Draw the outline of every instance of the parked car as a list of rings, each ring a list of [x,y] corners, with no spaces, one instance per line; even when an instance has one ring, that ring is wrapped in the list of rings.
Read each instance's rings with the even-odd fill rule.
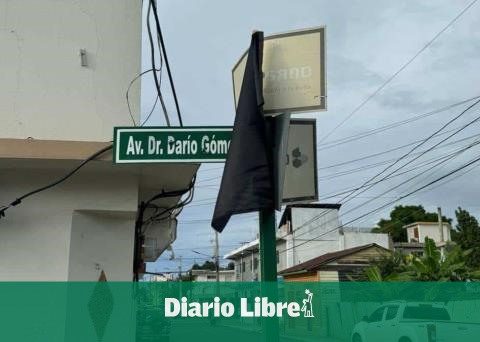
[[[395,302],[389,302],[373,311],[370,316],[364,317],[362,321],[356,324],[351,335],[352,342],[389,341],[396,342],[417,342],[478,341],[480,337],[480,324],[452,321],[449,311],[443,304],[427,303]]]

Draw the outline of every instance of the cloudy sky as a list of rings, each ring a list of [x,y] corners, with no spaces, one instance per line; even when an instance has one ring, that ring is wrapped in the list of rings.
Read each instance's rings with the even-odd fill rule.
[[[414,142],[426,138],[472,104],[474,100],[362,138],[349,141],[340,140],[448,106],[480,95],[480,83],[478,79],[480,44],[480,4],[475,3],[387,85],[339,128],[331,131],[418,52],[473,0],[390,1],[380,0],[344,0],[340,1],[312,0],[289,1],[285,0],[237,1],[213,0],[161,0],[157,6],[185,125],[232,125],[234,118],[231,72],[232,67],[248,46],[252,29],[263,30],[265,35],[298,29],[325,25],[327,29],[327,81],[328,111],[295,116],[317,118],[318,150],[319,187],[320,197],[360,185],[415,146]],[[453,153],[475,141],[480,123],[474,123],[435,149],[416,160],[401,171],[414,170],[376,185],[343,205],[340,218],[344,223],[423,185],[468,162],[480,154],[480,147],[475,146],[431,171],[384,195],[382,193],[433,165],[428,162]],[[210,256],[213,252],[213,235],[210,222],[222,172],[222,164],[204,164],[199,171],[194,201],[182,213],[179,220],[178,238],[173,247],[177,258],[182,255],[184,271],[194,262],[203,262],[207,257],[195,254],[192,249]],[[477,189],[480,182],[475,164],[463,172],[399,202],[403,204],[421,204],[433,212],[439,205],[449,217],[454,217],[454,208],[461,206],[480,216],[480,203]],[[252,213],[235,217],[220,236],[221,255],[255,237],[258,230],[257,215]],[[156,96],[152,77],[145,77],[142,83],[142,112],[144,117],[150,110]],[[449,131],[463,126],[480,115],[480,103],[442,131]],[[363,227],[374,226],[379,219],[388,215],[391,206],[348,225]],[[169,261],[165,253],[156,264],[149,264],[150,271],[176,271],[179,261]],[[146,34],[144,34],[143,70],[151,68]],[[165,125],[157,107],[148,125]],[[417,149],[422,152],[450,135],[445,133]],[[167,75],[163,74],[164,92],[168,98]],[[322,202],[338,202],[342,197],[335,197]],[[174,117],[174,106],[169,101],[170,116]]]

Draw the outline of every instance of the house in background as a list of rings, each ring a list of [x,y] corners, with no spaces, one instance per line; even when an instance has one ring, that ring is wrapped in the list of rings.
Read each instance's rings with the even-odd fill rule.
[[[323,255],[374,243],[386,249],[390,249],[392,245],[388,234],[371,233],[365,229],[342,226],[339,219],[340,204],[294,204],[286,207],[281,218],[277,232],[277,268],[279,272]],[[236,281],[255,281],[260,279],[259,241],[256,239],[226,254],[225,258],[235,262]]]
[[[192,281],[203,282],[215,282],[216,280],[216,271],[214,270],[204,270],[196,269],[198,270],[193,269],[195,270],[191,270]],[[219,281],[222,282],[232,282],[236,280],[235,277],[235,270],[220,270],[219,273]]]
[[[372,260],[378,259],[393,252],[374,243],[365,245],[351,248],[335,252],[325,254],[279,272],[279,275],[283,276],[284,280],[288,282],[306,282],[339,281],[349,281],[357,279],[362,273],[364,268],[370,266]]]
[[[156,282],[162,282],[173,281],[175,280],[174,275],[174,273],[164,273],[160,274],[161,273],[153,275],[148,274],[143,276],[143,280],[145,281]]]
[[[259,240],[256,239],[226,254],[223,258],[232,260],[234,263],[234,272],[235,276],[234,281],[259,281],[261,276],[260,269]],[[277,231],[277,270],[285,269],[286,267],[285,240],[279,236]]]
[[[447,222],[443,222],[441,229],[438,222],[416,222],[404,226],[403,228],[407,230],[407,242],[398,242],[394,243],[394,249],[405,254],[411,254],[422,255],[423,253],[424,242],[426,237],[431,238],[442,251],[447,244],[451,242],[451,225]]]

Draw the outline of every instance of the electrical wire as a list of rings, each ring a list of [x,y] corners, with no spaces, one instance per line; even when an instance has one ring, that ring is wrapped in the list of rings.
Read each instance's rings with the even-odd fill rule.
[[[461,117],[480,102],[480,99],[471,104],[459,114],[453,118],[443,125],[423,141],[415,146],[408,152],[400,157],[393,163],[388,166],[380,172],[375,175],[361,185],[366,185],[384,173],[414,152],[415,150],[423,145],[443,130],[452,123],[457,120]],[[436,147],[453,136],[457,134],[479,120],[480,120],[480,116],[479,116],[454,132],[422,153],[406,163],[397,168],[393,171],[388,174],[387,173],[387,177],[401,169],[412,162],[416,160]],[[353,192],[343,197],[341,203],[345,201],[357,192]],[[372,186],[362,190],[359,194],[360,194],[370,189]]]
[[[0,218],[5,216],[5,212],[10,208],[21,204],[23,200],[34,195],[52,188],[68,179],[76,173],[83,167],[88,163],[93,160],[100,156],[104,153],[112,149],[114,145],[108,145],[93,154],[86,159],[81,162],[80,164],[65,175],[52,183],[48,184],[37,189],[31,191],[17,198],[8,205],[4,205],[0,210]]]
[[[324,170],[338,167],[343,166],[361,161],[382,155],[391,153],[392,152],[400,150],[418,143],[423,141],[425,139],[421,139],[416,141],[386,150],[379,152],[360,157],[355,159],[326,166],[317,168],[317,170]],[[470,139],[479,135],[480,134],[476,134],[471,136],[457,140],[439,147],[440,148],[455,144],[456,143]],[[435,138],[452,132],[457,129],[453,129],[448,131],[441,134],[438,134]]]
[[[127,88],[126,93],[126,100],[129,113],[133,126],[137,126],[137,124],[133,116],[130,103],[129,97],[129,93],[133,85],[138,79],[142,77],[146,74],[150,72],[154,71],[154,69],[149,69],[144,71],[139,74],[133,79],[132,79]],[[160,71],[161,73],[161,68],[159,69],[155,69],[155,71]],[[155,103],[154,108],[155,106],[157,101],[156,99]],[[153,108],[152,111],[153,113]]]
[[[465,147],[461,150],[457,152],[447,159],[440,161],[436,164],[428,169],[414,176],[387,190],[378,196],[359,205],[351,209],[344,213],[344,215],[356,210],[371,202],[375,199],[386,194],[415,179],[421,176],[427,172],[444,163],[447,161],[452,159],[458,156],[464,152],[472,148],[480,143],[478,140]],[[298,227],[294,229],[297,230],[303,227],[314,222],[323,217],[328,213],[326,210],[325,212],[315,216]],[[298,235],[297,236],[303,235],[308,232],[305,232]]]
[[[183,127],[183,122],[179,106],[176,90],[174,84],[172,75],[169,63],[162,32],[158,16],[155,0],[150,0],[150,6],[152,6],[156,27],[157,33],[157,37],[160,41],[161,49],[162,50],[169,79],[172,91],[177,112],[180,127]]]
[[[453,103],[443,107],[411,117],[411,118],[399,121],[373,129],[360,132],[356,134],[328,142],[329,143],[318,144],[317,151],[333,148],[341,145],[380,133],[421,119],[429,117],[435,114],[441,113],[448,110],[467,103],[473,100],[480,98],[480,95],[479,95]],[[223,166],[206,169],[200,169],[199,172],[204,173],[223,169]],[[412,145],[421,141],[421,140],[402,146],[405,147]],[[318,170],[324,169],[329,167],[323,167]],[[395,150],[386,151],[383,153],[394,151]],[[447,131],[441,134],[444,134],[451,131]],[[402,148],[401,145],[398,149]],[[401,116],[407,116],[406,114]],[[211,179],[217,179],[216,177]]]
[[[278,253],[283,253],[294,248],[297,248],[305,244],[337,230],[342,228],[344,226],[350,224],[378,211],[383,209],[399,201],[425,189],[434,184],[441,181],[446,178],[480,161],[480,157],[477,157],[465,164],[430,182],[394,200],[388,202],[353,219],[344,224],[342,224],[319,235],[312,239],[308,239],[295,246],[289,247],[283,250]]]
[[[317,168],[318,171],[346,165],[354,163],[375,157],[408,147],[409,146],[424,142],[425,142],[431,138],[426,138],[417,140],[410,143],[372,154],[355,159],[339,163]],[[319,181],[325,180],[324,181],[346,175],[363,171],[368,169],[373,168],[393,162],[397,160],[397,158],[390,159],[362,166],[352,169],[330,174],[320,177],[319,176]],[[215,184],[204,184],[206,183],[220,178],[222,176],[216,176],[211,178],[203,179],[197,183],[198,188],[206,187],[215,188]],[[442,148],[476,137],[480,134],[475,134],[468,137],[462,138],[432,149],[433,150]],[[438,134],[434,137],[432,139],[454,132],[463,127],[461,126]],[[425,152],[425,150],[410,154],[410,156],[415,156]],[[360,189],[366,186],[365,184],[364,186],[359,188]]]
[[[159,98],[160,97],[156,96],[156,99],[154,103],[150,112],[145,119],[141,124],[140,126],[142,127],[148,122],[152,115],[155,109],[158,102]]]
[[[377,184],[383,182],[383,181],[392,179],[414,171],[429,165],[436,162],[447,158],[451,156],[457,152],[457,150],[453,151],[455,152],[444,155],[437,158],[432,158],[421,163],[405,171],[389,176],[385,180],[381,181],[379,180],[371,184]],[[335,192],[328,193],[318,199],[321,201],[334,198],[337,198],[352,191],[361,189],[367,186],[366,184],[362,187],[360,186],[352,188],[350,187],[339,190]],[[196,201],[188,207],[192,207],[210,205],[214,204],[215,197],[211,197],[213,198],[208,198],[201,200]],[[366,197],[355,196],[355,198],[364,198]],[[379,196],[373,196],[378,197]]]
[[[373,129],[368,130],[342,138],[334,140],[321,144],[317,144],[317,151],[320,151],[333,148],[350,142],[357,141],[361,139],[399,127],[431,116],[435,114],[438,114],[454,108],[472,101],[476,99],[480,98],[480,96],[475,96],[470,98],[456,102],[440,108],[421,114],[413,116],[408,119],[403,120],[395,122]],[[404,117],[409,115],[400,115]]]
[[[329,174],[318,178],[319,181],[327,181],[333,179],[337,179],[337,178],[356,173],[362,172],[366,170],[378,167],[395,161],[397,159],[394,158],[370,164],[364,165],[354,168]],[[444,148],[479,136],[480,134],[476,134],[465,138],[459,139],[450,143],[438,146],[429,150],[424,150],[420,151],[413,153],[408,157],[414,157],[421,156],[431,151]],[[378,184],[378,182],[364,184],[362,188],[364,188],[372,184]],[[387,179],[389,177],[392,175],[388,175]]]
[[[344,124],[355,114],[362,108],[372,99],[394,79],[413,62],[416,58],[428,48],[453,24],[466,12],[479,0],[474,0],[470,3],[458,14],[449,22],[424,46],[418,51],[405,63],[392,75],[386,80],[372,93],[356,107],[338,124],[323,137],[319,142],[320,143],[324,142],[327,139],[339,128]]]
[[[152,7],[152,1],[150,1],[147,12],[147,30],[148,34],[151,53],[151,59],[152,69],[156,71],[155,53],[155,49],[153,41],[153,37],[151,29],[150,20],[150,15]],[[155,87],[156,85],[157,95],[160,101],[166,122],[167,126],[170,126],[170,122],[168,114],[166,107],[161,90],[161,84],[158,77],[157,73],[153,72]]]
[[[171,218],[173,211],[181,207],[187,203],[184,201],[171,207],[152,217],[144,221],[145,210],[157,200],[163,198],[184,196],[184,194],[189,193],[188,198],[193,197],[193,190],[196,178],[196,173],[192,179],[189,185],[186,189],[170,191],[163,191],[153,196],[148,200],[144,202],[142,201],[139,206],[137,216],[135,223],[135,234],[134,239],[135,243],[134,248],[133,277],[133,281],[139,281],[139,272],[142,261],[141,252],[143,241],[143,228],[145,225],[155,221],[156,218],[158,220]],[[169,211],[169,216],[160,218],[160,216]]]

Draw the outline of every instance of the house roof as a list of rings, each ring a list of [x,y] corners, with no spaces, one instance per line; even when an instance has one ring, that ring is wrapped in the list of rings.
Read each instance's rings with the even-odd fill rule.
[[[339,210],[341,206],[341,204],[324,203],[312,203],[308,204],[295,204],[287,205],[282,215],[281,219],[279,223],[279,227],[280,227],[285,224],[287,220],[291,220],[291,209],[294,208],[308,208],[329,209],[334,209]]]
[[[317,270],[319,267],[336,260],[369,248],[374,247],[379,248],[383,250],[390,251],[374,243],[370,244],[364,245],[335,252],[328,253],[312,259],[279,272],[280,275],[284,275],[302,272],[306,272],[313,271]]]

